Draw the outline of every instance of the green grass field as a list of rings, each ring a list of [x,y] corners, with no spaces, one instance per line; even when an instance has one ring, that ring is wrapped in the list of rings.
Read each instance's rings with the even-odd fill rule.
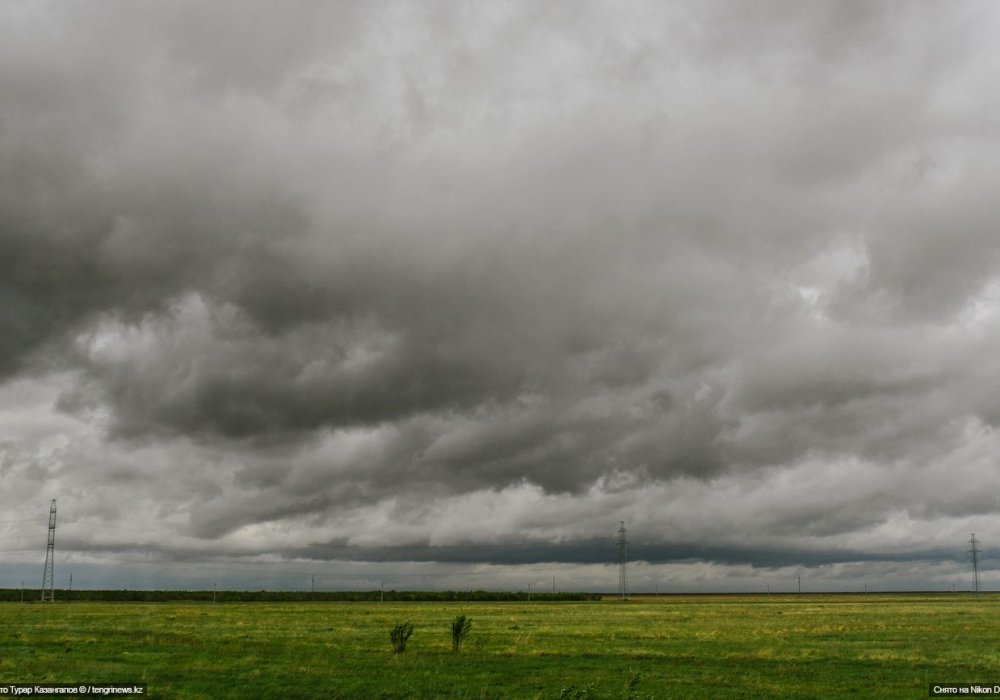
[[[0,604],[0,683],[143,683],[152,698],[758,698],[926,698],[930,682],[1000,683],[1000,598],[956,595],[917,595],[666,597],[629,602],[541,603],[109,603]],[[449,624],[460,613],[473,618],[473,628],[460,654],[452,654]],[[388,637],[393,624],[410,620],[416,629],[404,654],[394,656]]]

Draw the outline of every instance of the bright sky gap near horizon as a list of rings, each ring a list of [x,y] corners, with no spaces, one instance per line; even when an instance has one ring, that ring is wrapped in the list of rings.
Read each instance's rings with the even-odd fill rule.
[[[724,591],[803,590],[970,589],[967,541],[976,532],[984,590],[1000,586],[1000,56],[1000,5],[989,2],[380,2],[13,2],[0,10],[0,588],[41,583],[49,500],[59,499],[55,586],[88,588],[193,587],[323,588],[549,589],[615,591],[618,522],[629,526],[631,591]]]

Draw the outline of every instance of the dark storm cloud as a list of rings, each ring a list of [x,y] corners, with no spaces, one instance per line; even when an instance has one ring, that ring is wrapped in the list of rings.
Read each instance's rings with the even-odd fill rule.
[[[995,515],[996,505],[962,489],[943,497],[939,469],[988,470],[992,428],[1000,421],[998,345],[997,131],[991,6],[773,2],[606,6],[308,3],[285,9],[262,3],[106,3],[90,8],[28,2],[5,7],[0,41],[0,378],[14,406],[21,386],[63,411],[59,430],[74,447],[52,446],[12,417],[11,468],[27,491],[95,479],[111,490],[173,479],[149,504],[194,538],[237,538],[302,517],[338,531],[347,510],[428,526],[423,514],[441,499],[496,500],[515,512],[532,498],[570,493],[575,532],[594,533],[580,522],[640,502],[643,486],[697,482],[735,489],[728,501],[697,491],[706,508],[740,511],[736,529],[766,522],[765,536],[845,537],[892,524],[893,513],[956,520],[963,511]],[[853,495],[797,510],[777,508],[792,473]],[[771,493],[744,512],[737,486]],[[755,561],[708,548],[693,556],[733,563]],[[657,557],[665,562],[698,548],[682,542]],[[658,522],[656,506],[646,503],[632,515]],[[851,477],[836,485],[822,476],[843,468]],[[810,543],[821,559],[842,545]],[[519,528],[523,520],[497,516],[497,527]],[[522,561],[499,549],[488,561]],[[73,451],[75,467],[52,456]],[[808,548],[783,541],[795,558]],[[778,561],[755,542],[761,561]]]
[[[388,548],[332,547],[319,547],[296,553],[314,559],[351,559],[365,561],[430,561],[456,563],[481,562],[510,565],[555,562],[585,564],[605,564],[616,556],[617,549],[612,541],[592,541],[587,543],[470,546]],[[955,552],[938,550],[874,555],[858,551],[832,550],[828,551],[776,549],[771,550],[726,548],[689,544],[653,544],[630,549],[631,560],[656,564],[697,561],[729,565],[750,565],[760,568],[777,568],[796,565],[817,566],[839,563],[867,561],[894,562],[921,561],[962,561]]]
[[[450,564],[474,564],[519,565],[544,563],[605,564],[616,557],[617,548],[613,540],[593,540],[568,542],[528,542],[504,544],[470,544],[466,545],[369,547],[334,543],[287,550],[284,555],[291,560],[378,562],[434,562]],[[726,565],[750,565],[761,569],[801,566],[813,567],[834,564],[865,562],[964,562],[963,553],[945,549],[873,553],[851,550],[729,548],[685,543],[650,543],[630,547],[631,561],[658,564],[685,562],[703,562]],[[220,549],[142,544],[97,545],[83,540],[71,541],[66,544],[79,551],[116,552],[147,558],[162,556],[174,561],[210,561],[233,553],[230,548]],[[983,561],[996,559],[1000,551],[995,548],[981,551]],[[239,553],[254,556],[269,553],[250,549]]]

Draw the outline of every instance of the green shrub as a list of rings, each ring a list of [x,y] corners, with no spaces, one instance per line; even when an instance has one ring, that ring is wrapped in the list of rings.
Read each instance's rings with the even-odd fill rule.
[[[413,630],[413,625],[408,622],[404,622],[395,626],[390,634],[390,638],[395,654],[404,653],[408,639],[412,636]]]
[[[472,621],[464,615],[459,615],[451,625],[452,647],[452,651],[455,653],[459,652],[462,643],[465,638],[471,629]]]

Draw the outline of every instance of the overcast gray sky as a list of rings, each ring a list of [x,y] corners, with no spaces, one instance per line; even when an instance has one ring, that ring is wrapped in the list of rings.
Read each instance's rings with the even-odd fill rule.
[[[614,591],[617,523],[631,529],[634,589],[723,590],[789,586],[800,572],[818,589],[969,587],[966,541],[974,531],[985,546],[985,585],[1000,586],[1000,234],[1000,6],[990,2],[492,2],[474,3],[14,2],[0,5],[0,587],[41,578],[49,500],[59,502],[57,585],[77,570],[77,586],[302,586],[315,574],[326,588],[524,588],[529,584]]]

